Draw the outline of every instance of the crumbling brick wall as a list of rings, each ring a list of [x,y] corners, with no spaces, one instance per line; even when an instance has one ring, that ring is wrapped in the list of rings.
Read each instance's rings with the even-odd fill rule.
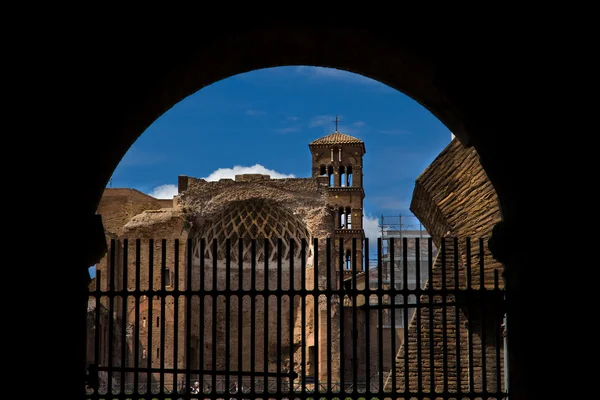
[[[443,252],[439,251],[433,267],[433,275],[429,277],[426,287],[442,288],[443,265],[445,265],[445,288],[455,288],[454,271],[458,268],[459,287],[466,288],[466,266],[468,261],[472,267],[471,285],[477,289],[481,282],[479,265],[483,256],[485,288],[492,288],[503,266],[492,257],[487,245],[493,226],[501,220],[498,199],[493,187],[481,165],[476,151],[472,148],[465,148],[455,138],[438,156],[417,179],[411,204],[411,210],[419,219],[431,235],[436,247],[441,248],[443,239],[447,256],[443,263]],[[434,377],[433,384],[436,391],[457,390],[457,375],[460,374],[461,390],[482,390],[482,330],[487,338],[485,362],[487,389],[494,392],[497,388],[496,361],[496,341],[501,347],[499,317],[481,310],[478,303],[473,309],[458,308],[458,321],[455,307],[422,308],[420,312],[414,314],[408,328],[408,342],[402,345],[396,358],[396,391],[403,392],[406,388],[406,375],[410,391],[422,390],[427,391],[431,388],[431,371]],[[420,303],[455,301],[454,296],[448,295],[446,299],[436,295],[432,301],[426,294],[420,297]],[[471,259],[466,260],[466,237],[471,238]],[[475,362],[469,366],[468,345],[470,338]],[[456,370],[457,346],[459,350],[461,371]],[[453,260],[455,242],[459,256],[457,266]],[[385,390],[392,390],[392,379],[387,379]],[[475,373],[471,383],[468,368],[472,366]],[[487,315],[487,321],[482,329],[481,314]],[[422,370],[422,381],[419,389],[417,373]],[[483,239],[483,253],[478,247],[479,239]],[[405,370],[405,359],[408,353],[408,371]],[[417,359],[419,341],[421,360]],[[471,316],[471,326],[467,324],[469,312]],[[499,348],[501,361],[503,358],[503,348]],[[444,381],[444,365],[448,379]],[[498,279],[499,287],[503,285],[502,279]],[[447,357],[444,361],[444,344]],[[433,364],[430,358],[433,347]],[[503,371],[499,372],[502,384]],[[444,331],[448,341],[443,341]]]
[[[306,228],[301,237],[307,241],[306,278],[305,283],[308,290],[314,286],[314,252],[311,239],[319,237],[319,280],[325,272],[325,240],[333,231],[333,216],[327,204],[326,186],[317,179],[292,179],[274,180],[252,176],[241,176],[238,181],[228,180],[212,182],[186,177],[179,178],[180,194],[171,201],[172,207],[164,208],[165,201],[154,201],[129,190],[113,189],[97,211],[106,218],[105,226],[109,240],[114,246],[97,266],[102,276],[101,288],[108,290],[108,267],[114,254],[115,276],[127,272],[126,285],[117,277],[114,289],[121,290],[126,286],[128,290],[148,290],[150,280],[154,290],[166,289],[167,296],[142,297],[137,308],[132,295],[125,299],[126,308],[123,312],[122,297],[115,297],[115,310],[125,317],[126,323],[133,324],[139,333],[137,365],[141,367],[172,367],[176,363],[179,368],[186,368],[189,354],[192,368],[199,368],[199,352],[202,341],[205,347],[204,368],[212,369],[212,301],[211,296],[204,296],[204,306],[200,307],[199,296],[177,298],[168,294],[179,282],[179,289],[199,290],[200,258],[194,251],[201,238],[208,239],[207,247],[212,246],[212,239],[217,239],[219,247],[217,273],[218,289],[224,289],[226,271],[222,247],[228,237],[231,241],[232,266],[230,271],[231,287],[235,288],[239,273],[236,260],[237,238],[223,226],[209,237],[206,227],[216,223],[228,207],[238,207],[258,201],[266,202],[258,208],[285,211],[286,216],[274,215],[272,234],[286,241],[292,237],[285,228],[292,220],[298,220]],[[298,296],[293,303],[294,320],[293,335],[294,369],[298,372],[301,367],[301,348],[306,342],[301,336],[302,323],[300,301]],[[282,298],[282,369],[286,371],[290,352],[289,333],[290,306],[288,298]],[[276,329],[277,301],[272,297],[269,302],[269,359],[277,360]],[[238,364],[237,348],[238,334],[232,332],[230,346],[231,354],[230,369],[249,369],[250,346],[244,345],[242,363]],[[263,369],[262,353],[264,328],[255,323],[256,337],[256,352],[255,367],[258,372]],[[243,342],[247,344],[252,303],[247,295],[243,302],[242,324],[244,329]],[[312,335],[314,324],[314,299],[308,295],[306,302],[306,336]],[[238,319],[237,296],[229,298],[231,315],[230,327],[235,327]],[[284,253],[282,281],[285,286],[289,281],[289,253]],[[255,304],[256,321],[262,321],[264,314],[264,301],[257,296]],[[212,260],[210,255],[205,258],[204,279],[212,283]],[[243,272],[244,286],[250,282],[249,255],[245,252]],[[193,252],[192,281],[187,280],[187,250]],[[130,336],[127,366],[134,366],[134,338]],[[255,278],[258,284],[264,282],[264,266],[258,260]],[[225,296],[220,296],[216,301],[219,318],[225,315]],[[299,282],[301,262],[296,251],[294,275],[295,285]],[[188,306],[192,316],[190,323],[191,342],[186,343],[187,316]],[[217,338],[225,337],[226,324],[220,320],[217,324]],[[163,377],[164,384],[169,386],[181,378],[168,374]],[[139,284],[136,280],[136,250],[139,245]],[[270,283],[278,280],[271,269],[276,267],[273,261],[270,266]],[[225,348],[222,339],[217,346],[217,354],[224,354]],[[224,369],[224,357],[218,357],[216,369]],[[159,346],[163,328],[165,337],[163,349]],[[200,326],[204,327],[205,339],[200,341]],[[257,224],[250,225],[245,233],[254,234],[251,230]],[[275,371],[276,365],[270,361],[269,368]],[[175,268],[179,266],[177,283],[175,277]],[[145,382],[145,374],[141,374],[139,382]],[[335,340],[330,346],[339,346],[339,340]],[[204,314],[203,320],[194,317]],[[193,243],[188,250],[188,239]],[[301,246],[296,240],[296,250]]]

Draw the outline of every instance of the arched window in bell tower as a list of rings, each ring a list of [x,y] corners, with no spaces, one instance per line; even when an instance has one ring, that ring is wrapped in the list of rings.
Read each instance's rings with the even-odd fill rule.
[[[338,219],[337,228],[339,229],[343,229],[345,224],[345,219],[344,210],[343,208],[339,208],[338,211]]]
[[[350,249],[346,249],[345,255],[345,259],[346,269],[349,270],[351,269],[351,251]]]
[[[332,187],[334,186],[334,179],[335,177],[333,167],[334,166],[330,165],[327,168],[327,174],[329,177],[329,186]]]
[[[319,170],[319,175],[322,176],[327,175],[327,169],[325,165],[320,165]]]
[[[346,211],[345,216],[346,214],[346,219],[345,217],[346,223],[346,227],[347,229],[351,229],[352,223],[352,215],[351,217],[352,212],[350,207],[347,207],[345,211]]]
[[[345,187],[343,186],[347,186],[346,175],[345,167],[344,166],[340,166],[339,168],[340,182],[340,186]]]
[[[347,168],[346,166],[346,178],[347,182],[346,186],[349,187],[353,186],[352,185],[352,166],[348,166]]]

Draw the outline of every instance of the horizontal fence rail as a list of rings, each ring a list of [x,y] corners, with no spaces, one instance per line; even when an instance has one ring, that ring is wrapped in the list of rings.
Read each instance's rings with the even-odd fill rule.
[[[369,268],[369,240],[242,239],[207,242],[203,239],[111,239],[105,262],[99,264],[89,293],[87,351],[88,378],[85,390],[88,399],[347,399],[507,399],[504,369],[505,304],[501,265],[492,258],[484,239],[443,237],[438,248],[431,239],[407,238],[386,241],[387,257],[382,257],[382,238],[376,240],[377,266]]]

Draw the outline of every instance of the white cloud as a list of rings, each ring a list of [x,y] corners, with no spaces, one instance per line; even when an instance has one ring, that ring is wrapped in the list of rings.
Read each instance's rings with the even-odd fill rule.
[[[273,179],[291,178],[295,178],[295,175],[291,174],[285,174],[272,170],[268,169],[263,166],[259,164],[256,164],[252,166],[239,166],[237,165],[232,168],[220,168],[214,171],[206,177],[202,178],[208,181],[216,181],[227,178],[235,179],[235,175],[244,174],[265,174],[269,175]]]
[[[177,185],[170,184],[167,184],[156,187],[151,193],[150,191],[149,195],[158,199],[172,199],[178,193],[178,189]]]
[[[378,237],[381,237],[380,218],[368,216],[365,214],[363,217],[363,228],[366,236],[369,240],[371,245],[376,243]]]
[[[202,178],[208,181],[216,181],[227,178],[235,179],[235,175],[246,174],[263,174],[270,175],[271,179],[295,178],[295,174],[285,174],[272,170],[266,168],[258,163],[252,166],[235,166],[232,168],[220,168],[214,171],[206,177]],[[178,194],[178,186],[173,184],[164,184],[166,185],[161,185],[155,188],[148,194],[153,197],[159,199],[171,199]]]

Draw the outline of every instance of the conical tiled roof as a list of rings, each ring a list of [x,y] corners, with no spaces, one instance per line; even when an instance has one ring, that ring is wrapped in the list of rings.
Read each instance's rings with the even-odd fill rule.
[[[309,143],[309,148],[325,146],[338,145],[359,145],[362,149],[363,154],[367,152],[363,141],[355,137],[336,131],[321,138],[315,140]]]
[[[321,145],[344,144],[363,144],[363,141],[355,137],[335,131],[334,133],[328,135],[321,138],[315,140],[308,145]]]

